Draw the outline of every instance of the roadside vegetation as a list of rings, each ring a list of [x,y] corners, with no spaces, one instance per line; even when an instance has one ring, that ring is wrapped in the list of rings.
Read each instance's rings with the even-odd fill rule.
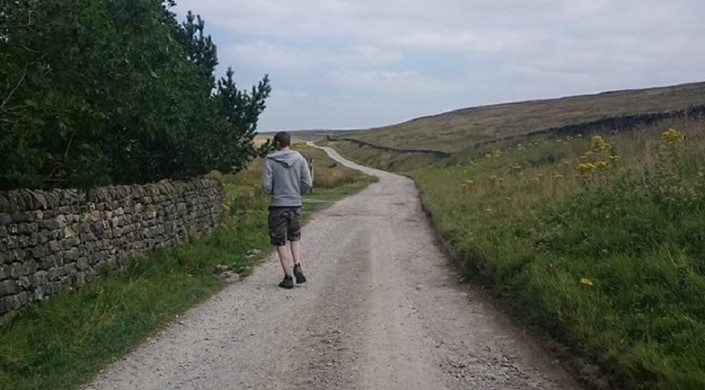
[[[661,389],[705,389],[705,238],[705,121],[701,118],[682,118],[619,133],[609,131],[566,137],[528,138],[491,147],[465,147],[446,159],[420,163],[407,154],[385,152],[340,140],[327,142],[346,156],[361,163],[410,175],[416,182],[438,235],[468,277],[489,290],[525,325],[542,338],[590,388]],[[388,132],[390,146],[409,146],[399,140],[400,133]],[[427,123],[430,135],[442,123]],[[432,146],[422,140],[415,144],[419,149]],[[366,139],[363,132],[353,137]]]
[[[26,390],[57,389],[74,389],[91,379],[98,371],[171,323],[190,307],[202,301],[228,284],[215,269],[221,264],[245,278],[253,267],[264,259],[270,249],[266,228],[267,198],[259,189],[259,177],[262,160],[257,158],[245,169],[233,175],[214,172],[209,175],[222,181],[226,189],[226,201],[223,205],[223,221],[214,233],[133,261],[125,273],[105,274],[97,281],[79,288],[64,290],[47,301],[26,308],[6,326],[0,328],[0,389]],[[314,194],[305,197],[304,218],[309,219],[314,211],[363,188],[373,182],[373,178],[337,164],[322,151],[297,144],[293,147],[317,161]],[[262,254],[252,254],[257,249]]]
[[[705,389],[705,242],[705,121],[676,121],[617,135],[608,134],[539,140],[488,151],[483,157],[461,156],[412,172],[438,233],[468,275],[489,288],[534,330],[561,343],[563,355],[574,363],[578,376],[595,388]]]

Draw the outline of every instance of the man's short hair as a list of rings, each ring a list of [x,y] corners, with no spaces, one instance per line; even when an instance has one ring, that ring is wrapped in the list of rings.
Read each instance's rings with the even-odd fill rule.
[[[275,146],[284,147],[289,147],[291,142],[291,138],[290,134],[284,131],[282,131],[275,134],[273,141]]]

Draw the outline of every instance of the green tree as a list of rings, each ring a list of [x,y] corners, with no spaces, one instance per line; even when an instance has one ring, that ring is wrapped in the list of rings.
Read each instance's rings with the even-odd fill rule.
[[[221,168],[230,167],[237,169],[245,167],[249,161],[269,150],[270,145],[266,144],[259,148],[255,146],[253,141],[257,131],[257,125],[259,116],[266,107],[265,102],[271,92],[271,87],[268,75],[264,76],[257,86],[253,86],[249,93],[237,89],[232,68],[228,68],[225,77],[218,81],[217,99],[219,103],[220,112],[227,120],[230,126],[228,133],[223,135],[227,142],[226,146],[235,148],[234,152],[220,164]]]
[[[174,1],[146,0],[19,0],[0,2],[0,105],[0,189],[22,187],[93,186],[111,183],[147,182],[170,177],[184,177],[202,174],[214,169],[241,169],[249,158],[250,129],[254,129],[270,89],[267,78],[250,95],[233,93],[241,99],[230,104],[232,116],[223,115],[223,101],[216,86],[214,72],[218,63],[216,45],[204,32],[205,21],[189,12],[185,23],[179,24],[170,9]],[[230,118],[249,118],[235,122]]]
[[[200,15],[194,15],[192,11],[188,11],[185,21],[178,30],[177,37],[182,44],[186,51],[187,58],[197,66],[200,75],[209,82],[211,88],[215,87],[215,79],[214,72],[218,64],[217,53],[217,47],[213,42],[211,36],[205,34],[205,22]]]
[[[223,171],[236,171],[244,168],[253,158],[263,154],[271,147],[268,143],[257,149],[253,141],[256,131],[259,116],[266,107],[265,102],[272,91],[268,74],[248,93],[238,89],[235,83],[233,69],[229,67],[225,76],[215,84],[214,70],[218,64],[217,49],[210,36],[205,34],[205,20],[189,11],[185,22],[181,24],[178,35],[190,61],[196,65],[201,75],[207,82],[208,88],[205,92],[214,99],[216,111],[208,111],[215,107],[202,107],[203,113],[196,118],[199,122],[207,118],[225,118],[228,124],[211,124],[217,131],[206,133],[199,131],[200,126],[196,124],[190,128],[194,130],[191,135],[192,139],[198,139],[201,147],[193,150],[189,159],[194,166],[202,166]]]

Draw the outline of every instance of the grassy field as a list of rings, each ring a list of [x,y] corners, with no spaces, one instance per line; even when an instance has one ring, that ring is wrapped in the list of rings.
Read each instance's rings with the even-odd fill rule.
[[[539,140],[495,150],[478,159],[453,159],[412,172],[440,237],[456,255],[466,273],[488,287],[524,321],[541,334],[559,341],[576,366],[576,371],[592,388],[705,389],[705,192],[705,121],[667,123],[620,135]]]
[[[438,115],[420,118],[399,124],[363,131],[349,132],[347,136],[375,144],[408,149],[428,149],[449,152],[458,152],[478,142],[549,128],[627,114],[665,111],[679,109],[692,105],[705,104],[705,83],[695,83],[668,87],[610,92],[601,94],[485,106],[458,110]]]
[[[105,274],[98,282],[76,289],[62,291],[50,300],[25,309],[7,326],[0,328],[0,389],[16,390],[73,389],[88,381],[99,370],[169,324],[189,307],[202,301],[227,285],[214,271],[217,265],[224,264],[245,277],[263,257],[247,257],[248,250],[257,249],[266,254],[270,249],[266,226],[266,208],[268,200],[260,191],[258,182],[262,160],[252,162],[249,169],[234,175],[212,174],[224,183],[227,195],[221,226],[212,235],[200,238],[171,249],[159,251],[147,257],[133,261],[127,272],[122,274]],[[372,178],[336,164],[321,151],[296,144],[297,149],[318,161],[314,194],[305,198],[304,218],[308,219],[314,211],[363,188],[372,182]]]

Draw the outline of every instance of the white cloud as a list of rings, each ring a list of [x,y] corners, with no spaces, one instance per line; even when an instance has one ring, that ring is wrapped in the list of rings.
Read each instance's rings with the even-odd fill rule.
[[[310,98],[311,94],[307,91],[285,90],[274,90],[271,95],[276,98],[280,98],[285,99],[289,98],[298,99],[303,99]]]
[[[443,80],[426,78],[414,70],[394,71],[366,70],[339,70],[329,73],[326,77],[327,84],[336,87],[341,87],[347,89],[354,89],[375,91],[379,94],[389,94],[405,92],[412,92],[428,94],[436,92],[447,91],[454,89],[453,83]]]
[[[311,122],[339,127],[380,125],[421,115],[469,105],[679,83],[705,79],[705,41],[699,38],[705,35],[705,7],[700,0],[436,0],[430,3],[426,0],[237,0],[181,0],[179,10],[193,9],[203,15],[219,46],[222,63],[235,65],[237,71],[255,78],[264,73],[272,73],[275,93],[262,119],[267,126],[285,127],[287,123]],[[302,96],[275,94],[278,89],[306,93]]]
[[[450,30],[445,32],[422,31],[418,32],[413,32],[406,36],[399,37],[397,42],[401,45],[409,48],[460,54],[485,54],[496,53],[506,50],[519,49],[524,44],[528,42],[521,37],[515,34],[508,33],[487,31],[483,32],[478,32],[458,30]]]
[[[387,50],[370,45],[359,45],[345,48],[307,47],[300,47],[269,43],[265,41],[260,40],[251,42],[231,44],[220,49],[220,56],[230,59],[242,64],[269,69],[280,69],[301,70],[312,69],[318,66],[376,66],[397,61],[402,58],[402,53],[398,50],[391,49]]]
[[[392,100],[389,96],[369,96],[362,98],[353,94],[328,95],[324,97],[314,95],[302,97],[290,95],[275,95],[267,103],[268,107],[261,116],[259,127],[262,131],[288,129],[348,129],[373,127],[380,124],[393,123],[411,119],[420,115],[431,115],[444,110],[443,105],[438,102],[430,101],[421,96],[405,95],[401,98]],[[340,118],[346,118],[343,123]]]

